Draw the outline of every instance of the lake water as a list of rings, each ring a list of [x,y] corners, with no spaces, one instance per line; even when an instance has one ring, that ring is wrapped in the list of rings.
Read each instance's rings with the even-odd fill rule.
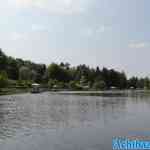
[[[124,94],[114,95],[106,94],[102,96],[76,95],[55,94],[46,92],[45,93],[35,94],[29,94],[31,93],[6,96],[0,96],[0,150],[112,150],[112,138],[120,136],[124,137],[139,136],[150,136],[150,94],[142,92],[138,93]]]

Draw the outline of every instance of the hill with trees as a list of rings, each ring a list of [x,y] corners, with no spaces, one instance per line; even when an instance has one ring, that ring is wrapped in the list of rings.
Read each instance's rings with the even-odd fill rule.
[[[147,88],[145,89],[150,89],[150,79],[147,77],[144,78],[132,77],[128,79],[125,73],[126,72],[115,71],[117,70],[111,69],[105,68],[105,67],[101,69],[97,66],[96,68],[92,68],[84,64],[73,67],[68,63],[64,63],[62,62],[59,64],[53,63],[48,66],[44,64],[38,64],[31,61],[15,58],[8,56],[0,49],[0,89],[7,87],[30,87],[32,83],[36,82],[41,84],[46,85],[51,89],[56,88],[61,89],[84,90],[92,89],[97,90],[114,89],[112,88],[123,89],[131,88],[135,89],[139,88],[142,89]]]

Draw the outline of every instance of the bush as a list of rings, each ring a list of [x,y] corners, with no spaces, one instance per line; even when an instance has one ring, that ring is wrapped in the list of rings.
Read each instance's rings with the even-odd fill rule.
[[[0,72],[0,89],[6,87],[8,83],[8,79],[7,74],[6,72]]]
[[[19,70],[19,79],[22,80],[30,80],[30,78],[31,72],[29,68],[25,66],[22,66]]]
[[[94,85],[93,83],[93,88],[97,90],[104,90],[106,87],[106,83],[103,81],[95,81]]]
[[[56,80],[50,79],[48,82],[48,86],[50,89],[54,88],[52,87],[58,83],[58,81]]]
[[[26,86],[30,88],[31,87],[33,82],[29,80],[30,81],[26,81],[25,84]]]
[[[66,88],[66,86],[64,82],[59,82],[57,85],[59,86],[57,87],[61,89]]]
[[[17,83],[17,87],[27,87],[25,88],[31,87],[32,83],[32,81],[28,80],[30,81],[24,80],[26,81],[22,80],[18,80]]]
[[[82,90],[82,86],[81,88],[80,84],[78,84],[78,83],[74,81],[70,81],[69,84],[69,88],[73,90]]]
[[[16,80],[14,80],[8,79],[8,86],[11,87],[16,87],[17,83]]]
[[[48,68],[48,75],[49,79],[56,80],[62,82],[68,82],[70,79],[70,73],[66,70],[58,65],[54,63],[52,63]]]

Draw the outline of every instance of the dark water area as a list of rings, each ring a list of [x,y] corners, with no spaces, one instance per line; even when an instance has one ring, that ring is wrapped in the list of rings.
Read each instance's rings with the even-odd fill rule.
[[[76,95],[70,95],[53,93],[45,92],[46,93],[32,94],[28,93],[26,94],[22,94],[6,96],[0,96],[0,150],[112,150],[112,138],[114,137],[149,136],[150,138],[150,94],[148,93],[142,92],[126,94],[113,95],[109,95],[105,94],[105,96],[99,95],[95,96],[87,95]]]

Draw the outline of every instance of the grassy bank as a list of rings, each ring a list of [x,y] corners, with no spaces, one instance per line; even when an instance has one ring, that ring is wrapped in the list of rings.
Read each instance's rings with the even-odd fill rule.
[[[6,95],[15,94],[22,93],[26,93],[30,91],[30,88],[4,88],[0,90],[0,95]]]

